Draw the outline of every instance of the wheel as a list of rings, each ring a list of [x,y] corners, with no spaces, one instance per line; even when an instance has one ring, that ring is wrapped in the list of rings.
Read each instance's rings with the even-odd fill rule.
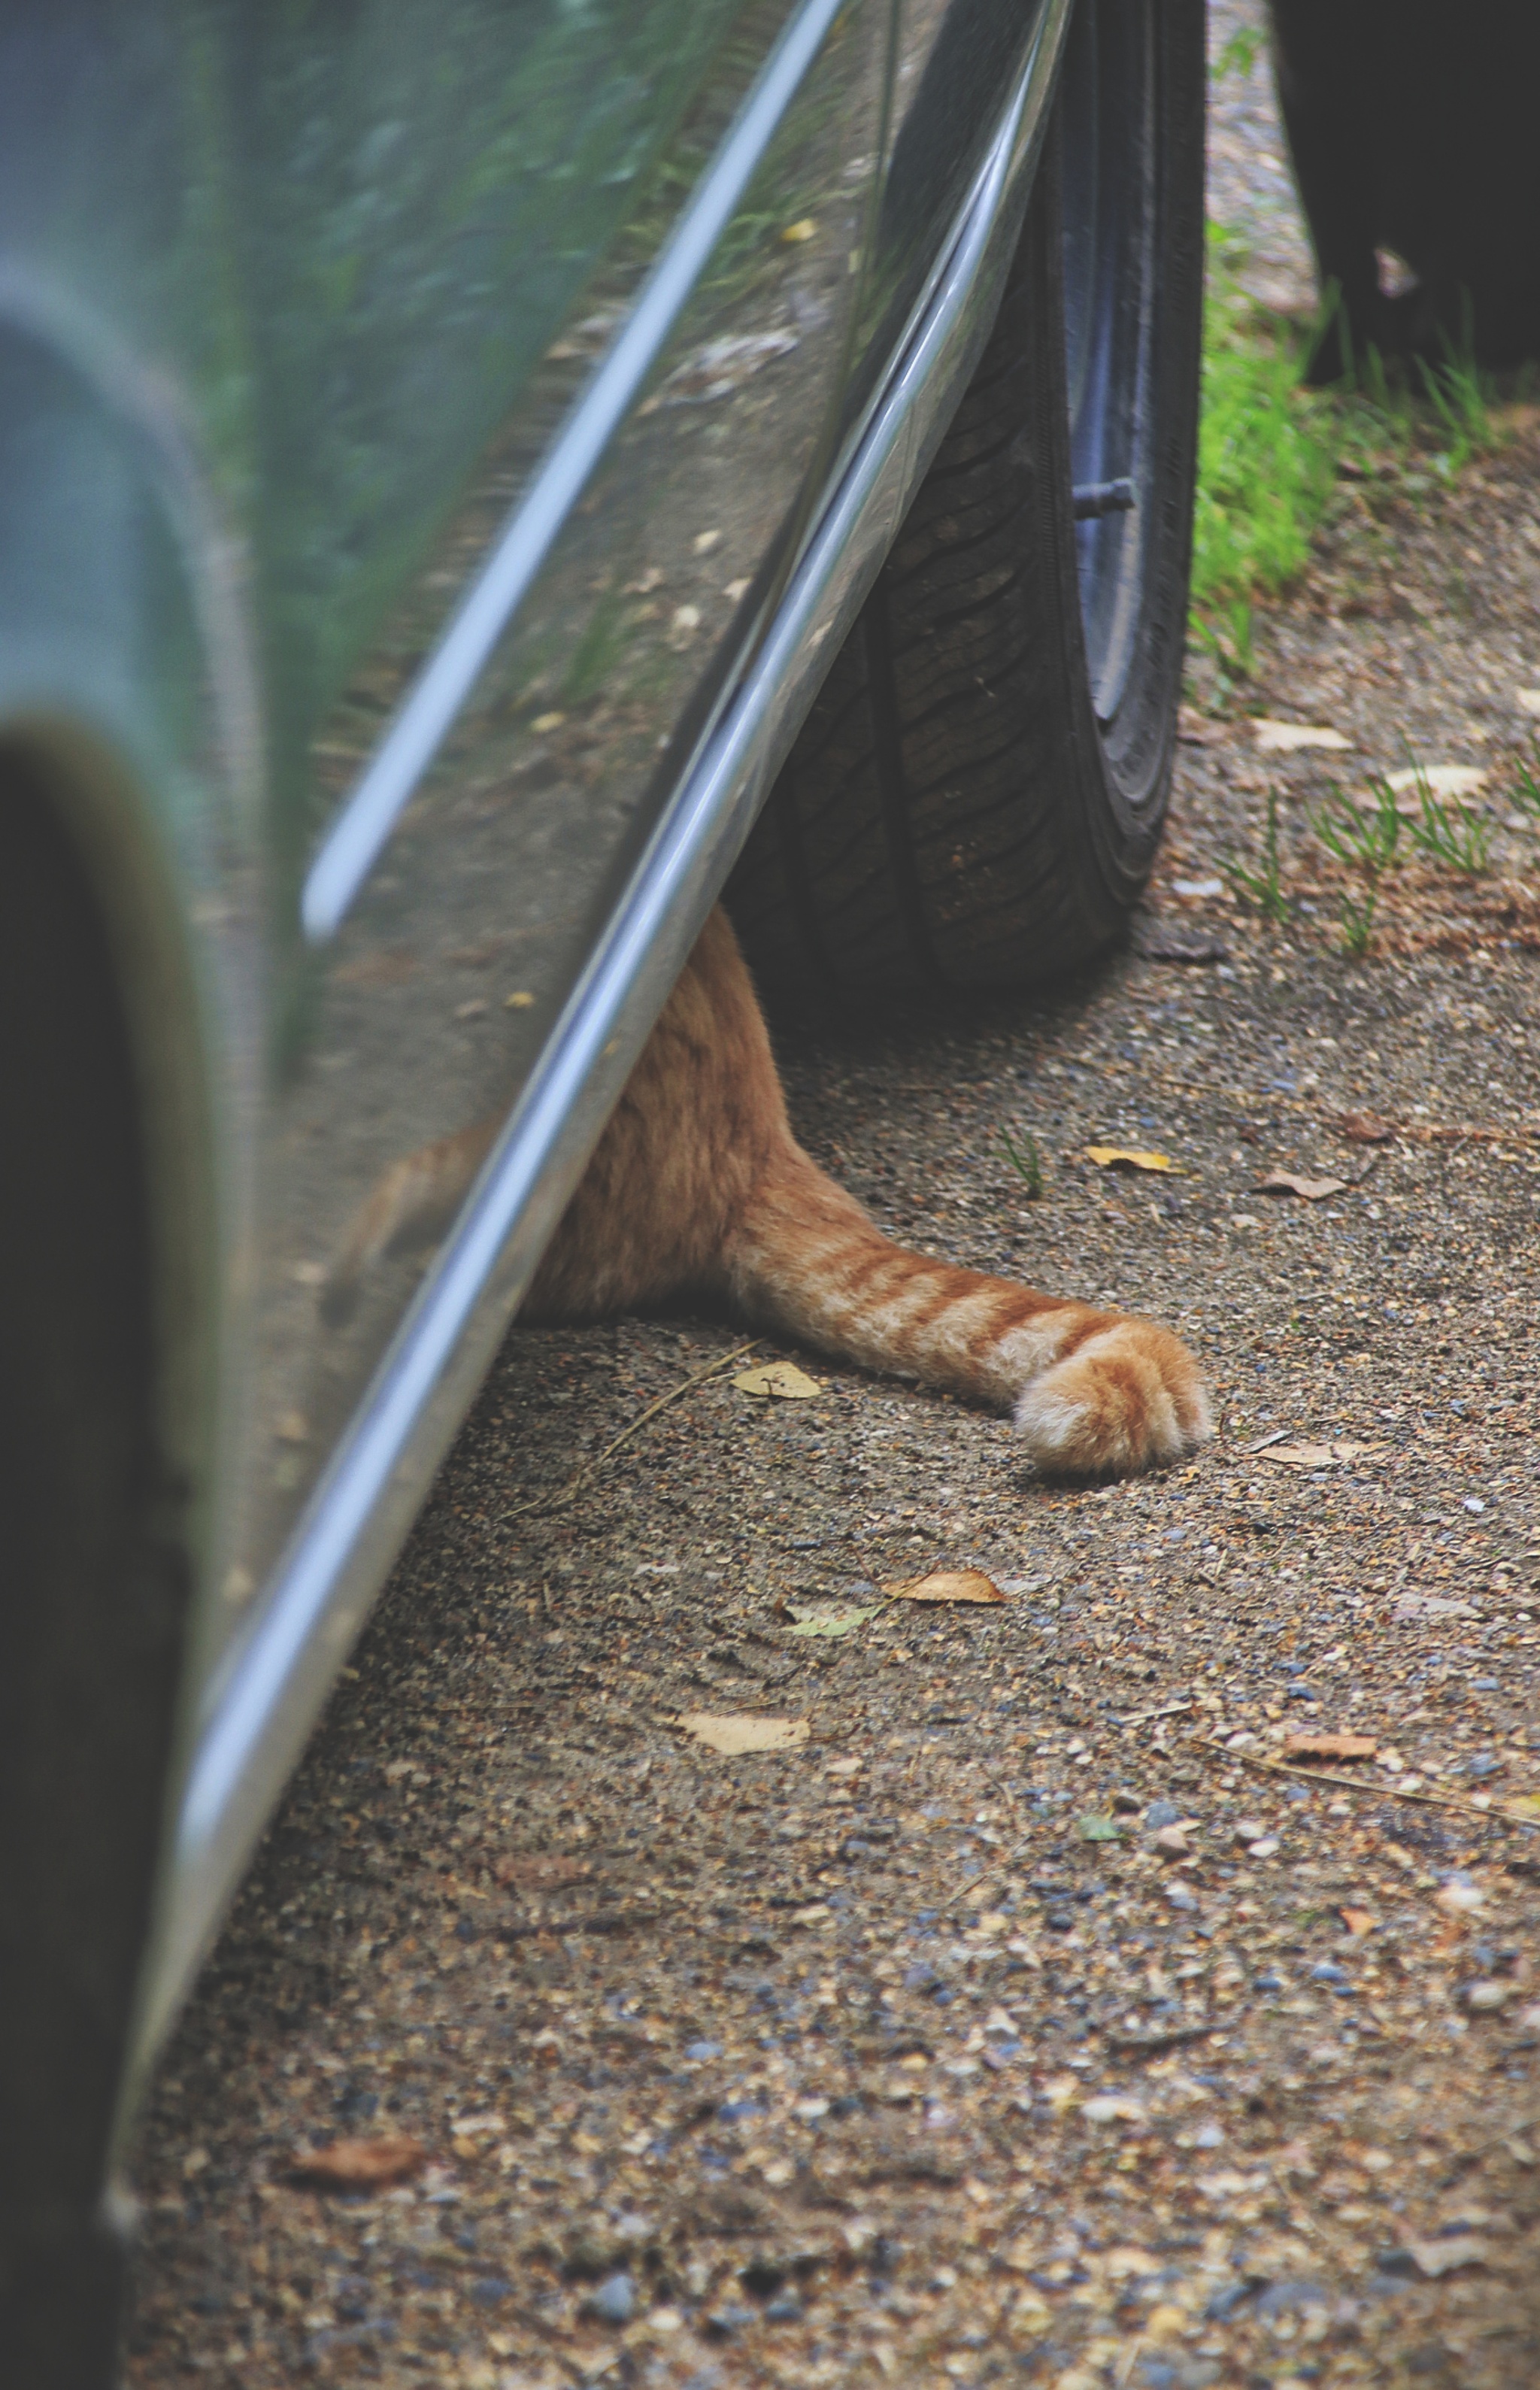
[[[888,560],[802,732],[735,874],[728,903],[756,973],[770,991],[805,988],[811,970],[828,990],[1018,989],[1082,963],[1118,936],[1150,869],[1167,801],[1182,665],[1197,421],[1202,266],[1203,10],[1200,0],[1084,0],[1072,27],[1041,166],[990,342]]]
[[[1478,0],[1453,19],[1438,0],[1272,0],[1274,47],[1280,103],[1323,289],[1334,289],[1338,304],[1311,366],[1312,379],[1329,382],[1362,364],[1369,349],[1442,365],[1452,351],[1492,367],[1508,366],[1540,354],[1540,158],[1532,125],[1540,76],[1540,15],[1524,0]],[[1381,289],[1378,250],[1395,253],[1411,268],[1411,284],[1398,290]]]
[[[68,837],[28,767],[6,757],[0,765],[0,1080],[6,1134],[0,1159],[0,1512],[6,1526],[0,1583],[0,2381],[34,2390],[105,2390],[114,2379],[125,2250],[106,2191],[109,2156],[160,1831],[187,1583],[171,1532],[186,1498],[157,1458],[153,1272],[135,1075],[104,932]]]

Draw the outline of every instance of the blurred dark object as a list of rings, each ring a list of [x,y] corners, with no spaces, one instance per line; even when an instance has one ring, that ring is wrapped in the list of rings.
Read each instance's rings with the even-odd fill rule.
[[[1271,0],[1280,103],[1324,289],[1334,282],[1341,302],[1313,364],[1313,380],[1337,379],[1373,345],[1383,355],[1444,361],[1452,351],[1489,367],[1506,367],[1540,355],[1540,146],[1534,119],[1540,97],[1540,8],[1534,0],[1471,0],[1457,10],[1431,0]]]

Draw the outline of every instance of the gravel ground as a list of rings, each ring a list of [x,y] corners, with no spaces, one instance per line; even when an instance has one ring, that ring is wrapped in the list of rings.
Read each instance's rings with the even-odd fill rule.
[[[815,1394],[765,1403],[718,1373],[601,1459],[626,1424],[739,1341],[709,1320],[515,1334],[443,1476],[161,2069],[135,2163],[146,2231],[129,2381],[430,2383],[484,2389],[1035,2381],[1071,2390],[1400,2382],[1517,2390],[1540,2379],[1540,1981],[1539,1792],[1540,1486],[1534,1449],[1533,1223],[1540,1189],[1534,836],[1509,802],[1540,663],[1540,437],[1523,415],[1457,493],[1349,491],[1307,586],[1263,623],[1248,708],[1339,733],[1348,749],[1268,752],[1250,721],[1189,712],[1172,836],[1133,951],[1043,1002],[782,1042],[801,1131],[893,1228],[922,1247],[1163,1317],[1204,1354],[1223,1425],[1197,1463],[1151,1481],[1074,1492],[1033,1479],[1003,1423],[928,1394],[809,1362]],[[1406,756],[1482,768],[1492,868],[1470,881],[1429,864],[1391,873],[1368,957],[1344,957],[1335,915],[1346,876],[1308,833],[1308,804]],[[391,2188],[316,2189],[303,2157],[331,2140],[409,2137]],[[1229,900],[1224,866],[1258,854],[1271,790],[1290,919],[1274,929]],[[942,1567],[984,1570],[1007,1599],[976,1607],[881,1603],[878,1588]],[[698,1712],[791,1721],[784,1749],[723,1756],[673,1722]],[[1161,1150],[1181,1175],[1112,1176],[1084,1158],[1096,1140]],[[1374,1756],[1289,1758],[1290,1735],[1355,1734]],[[1002,1133],[1038,1140],[1045,1196],[1028,1203]],[[1348,1183],[1313,1201],[1256,1191],[1275,1168]]]
[[[1208,209],[1211,218],[1231,236],[1237,276],[1261,303],[1281,315],[1308,315],[1315,307],[1316,292],[1312,253],[1294,190],[1276,99],[1263,0],[1209,0],[1209,48],[1212,69],[1208,148]]]

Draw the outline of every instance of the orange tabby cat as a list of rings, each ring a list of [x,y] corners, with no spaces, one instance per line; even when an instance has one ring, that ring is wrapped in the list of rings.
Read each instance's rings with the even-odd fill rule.
[[[718,907],[710,917],[558,1227],[521,1309],[524,1320],[591,1318],[695,1299],[725,1304],[744,1319],[872,1368],[895,1371],[1013,1412],[1030,1454],[1045,1471],[1083,1475],[1122,1473],[1178,1459],[1212,1433],[1206,1393],[1192,1356],[1164,1329],[912,1253],[895,1244],[795,1143],[759,1002],[726,915]],[[329,1318],[346,1317],[366,1271],[385,1253],[433,1240],[447,1226],[491,1146],[498,1123],[488,1120],[421,1150],[389,1170],[354,1219],[323,1300]]]

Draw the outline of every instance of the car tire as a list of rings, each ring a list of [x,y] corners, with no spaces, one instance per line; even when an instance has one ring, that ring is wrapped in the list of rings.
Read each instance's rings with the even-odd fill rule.
[[[1018,990],[1082,964],[1118,937],[1149,876],[1167,804],[1183,658],[1198,407],[1202,276],[1203,12],[1200,0],[1083,0],[1071,32],[1042,161],[989,343],[886,563],[810,714],[734,876],[728,906],[766,991],[876,992]]]
[[[1454,24],[1441,0],[1272,0],[1274,52],[1280,107],[1322,286],[1335,300],[1309,370],[1317,384],[1354,374],[1371,351],[1443,366],[1453,353],[1497,369],[1540,355],[1540,155],[1532,122],[1540,78],[1540,13],[1516,0],[1481,0]],[[1378,250],[1395,253],[1411,270],[1412,280],[1399,290],[1381,289]]]
[[[114,2380],[128,2244],[107,2184],[161,1827],[187,1589],[186,1562],[171,1531],[186,1500],[158,1455],[153,1264],[135,1074],[106,932],[70,838],[32,768],[9,756],[0,765],[0,1079],[6,1134],[0,1163],[0,1513],[6,1524],[0,1587],[0,2381],[35,2390],[106,2390]]]

